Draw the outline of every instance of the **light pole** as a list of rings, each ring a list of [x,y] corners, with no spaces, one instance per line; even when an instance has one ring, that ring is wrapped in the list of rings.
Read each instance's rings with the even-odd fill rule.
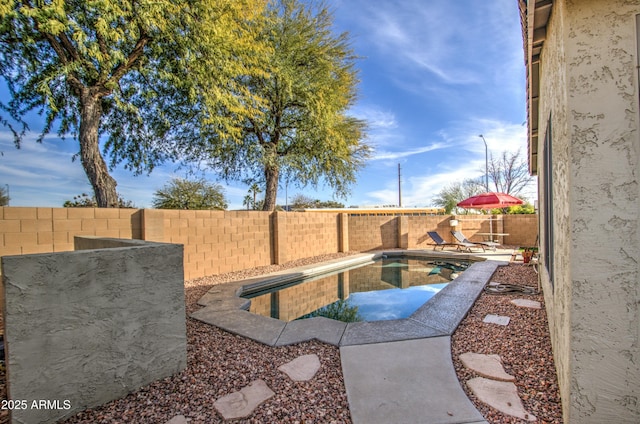
[[[485,184],[486,192],[489,193],[488,176],[488,148],[487,143],[485,139],[481,133],[478,137],[482,138],[485,145]],[[490,215],[489,218],[491,241],[493,241],[493,237],[492,232],[493,232],[492,225],[492,215]],[[491,211],[488,212],[491,214]]]
[[[485,139],[481,133],[478,137],[482,138],[485,145],[485,184],[486,192],[489,192],[488,175],[488,150],[487,143]]]

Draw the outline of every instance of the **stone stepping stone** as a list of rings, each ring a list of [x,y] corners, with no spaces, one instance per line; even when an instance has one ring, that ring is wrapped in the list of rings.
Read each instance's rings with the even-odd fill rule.
[[[460,359],[465,366],[480,375],[494,380],[505,381],[515,381],[515,377],[507,373],[506,372],[503,367],[501,357],[498,355],[492,354],[488,355],[468,352],[460,355]]]
[[[467,384],[474,394],[479,400],[504,413],[528,421],[537,421],[536,417],[525,410],[517,393],[517,389],[514,383],[510,382],[504,382],[487,379],[483,377],[477,377],[468,381]]]
[[[275,395],[275,394],[267,385],[263,380],[259,379],[252,382],[241,390],[222,397],[218,399],[214,402],[214,406],[225,420],[243,418],[247,417],[252,414],[255,408],[265,401]]]
[[[512,303],[519,307],[523,307],[535,309],[541,309],[541,303],[538,301],[536,301],[528,299],[515,299],[510,302]]]
[[[293,381],[307,381],[312,379],[320,368],[321,365],[318,356],[315,354],[307,354],[299,357],[279,367],[278,369],[288,375]]]
[[[165,423],[166,424],[188,424],[188,422],[185,416],[181,415],[176,415],[170,420]]]
[[[490,314],[487,314],[483,320],[483,322],[488,323],[490,323],[504,326],[508,325],[510,321],[510,317]]]

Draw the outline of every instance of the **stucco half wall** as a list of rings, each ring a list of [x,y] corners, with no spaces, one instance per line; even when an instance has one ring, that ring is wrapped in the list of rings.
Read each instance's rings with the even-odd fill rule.
[[[153,381],[175,374],[186,367],[186,333],[183,270],[183,251],[180,245],[131,240],[76,238],[77,251],[2,257],[5,298],[4,319],[7,354],[7,375],[9,398],[15,401],[24,401],[24,408],[13,409],[12,422],[30,424],[55,421],[86,408],[97,406],[125,395]],[[42,400],[50,402],[42,409],[37,407]]]

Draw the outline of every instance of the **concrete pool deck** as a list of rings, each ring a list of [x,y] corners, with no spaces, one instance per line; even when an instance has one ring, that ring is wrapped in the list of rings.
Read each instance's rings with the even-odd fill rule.
[[[498,266],[507,264],[513,250],[488,251],[481,254],[464,254],[426,250],[392,251],[356,255],[331,262],[288,270],[262,277],[229,283],[214,287],[199,302],[204,308],[192,313],[190,317],[272,346],[281,346],[315,339],[340,347],[342,367],[353,423],[441,423],[445,424],[484,423],[484,419],[464,393],[455,373],[450,352],[451,335],[468,312]],[[475,263],[426,303],[407,319],[370,322],[344,323],[325,318],[286,322],[253,314],[247,311],[250,301],[239,297],[244,289],[273,285],[347,266],[367,262],[384,254],[388,256],[405,254],[463,259],[470,256],[480,256],[487,260]]]

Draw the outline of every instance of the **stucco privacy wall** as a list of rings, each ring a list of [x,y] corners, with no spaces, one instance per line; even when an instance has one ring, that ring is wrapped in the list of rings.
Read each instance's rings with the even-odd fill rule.
[[[640,14],[640,2],[621,0],[555,0],[541,57],[540,101],[539,174],[543,179],[544,135],[552,134],[552,161],[554,250],[553,267],[555,277],[553,283],[542,266],[542,277],[561,392],[565,423],[636,423],[640,421],[640,299],[638,259],[640,255],[640,191],[638,181],[640,158],[638,88],[636,30],[636,15]],[[546,206],[541,203],[540,210],[543,214]]]
[[[83,409],[100,405],[159,379],[172,375],[186,367],[186,338],[182,246],[129,240],[121,247],[2,257],[5,296],[4,321],[7,356],[8,399],[29,401],[27,409],[15,409],[12,413],[13,422],[29,424],[54,421]],[[123,245],[122,241],[83,240],[79,245],[85,248]],[[36,409],[31,407],[32,400],[58,401],[59,408]]]
[[[448,216],[355,216],[342,213],[265,212],[255,211],[191,211],[185,210],[70,208],[38,208],[0,207],[0,256],[8,255],[66,251],[73,250],[73,236],[78,235],[139,239],[184,245],[184,271],[186,279],[281,263],[301,258],[343,251],[364,251],[385,248],[430,248],[426,231],[437,230],[445,240],[452,241]],[[500,219],[513,230],[513,234],[505,238],[504,243],[525,246],[534,245],[537,234],[537,219],[524,215],[504,215]],[[458,216],[464,234],[471,238],[479,231],[486,232],[489,228],[487,218],[480,215]]]

